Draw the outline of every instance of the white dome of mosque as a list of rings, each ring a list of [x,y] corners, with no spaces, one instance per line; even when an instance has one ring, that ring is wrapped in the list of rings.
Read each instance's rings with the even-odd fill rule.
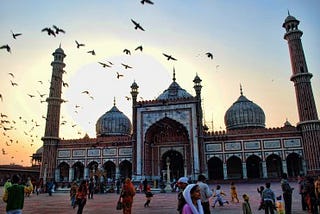
[[[263,110],[256,104],[249,100],[242,94],[242,89],[241,91],[241,95],[238,99],[227,111],[224,118],[227,130],[241,129],[246,128],[265,128],[265,115]]]
[[[99,136],[107,136],[126,135],[130,135],[131,133],[131,123],[128,117],[121,112],[116,106],[115,103],[112,108],[99,118],[96,124],[96,135]]]
[[[192,95],[188,93],[185,89],[181,88],[177,82],[174,80],[176,80],[175,75],[175,70],[173,73],[173,81],[167,89],[155,99],[160,100],[174,99],[181,98],[189,98],[193,97]]]

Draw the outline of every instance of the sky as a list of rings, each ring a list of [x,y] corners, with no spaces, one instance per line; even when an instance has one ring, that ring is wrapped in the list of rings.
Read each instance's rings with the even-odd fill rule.
[[[286,119],[294,126],[298,121],[298,115],[294,87],[290,79],[292,73],[287,42],[283,37],[285,32],[282,25],[289,12],[300,21],[299,29],[303,31],[302,41],[309,71],[314,76],[311,80],[316,104],[320,109],[320,49],[320,41],[317,37],[320,33],[320,2],[316,0],[301,1],[295,0],[175,0],[152,0],[154,4],[141,4],[139,0],[67,0],[46,1],[40,0],[2,0],[0,10],[0,47],[9,44],[12,53],[0,48],[0,111],[1,115],[0,136],[0,164],[17,164],[27,166],[31,165],[31,155],[44,144],[41,140],[44,134],[47,103],[43,102],[48,96],[52,68],[50,64],[53,60],[52,54],[60,45],[66,55],[64,61],[66,65],[63,77],[64,84],[62,98],[67,101],[61,105],[60,137],[64,139],[73,139],[82,138],[86,133],[91,137],[96,137],[95,125],[100,116],[111,109],[115,101],[117,107],[131,120],[132,110],[131,100],[127,100],[126,96],[130,96],[130,86],[135,81],[139,86],[138,100],[153,100],[163,92],[171,84],[173,69],[175,69],[177,83],[191,94],[195,95],[192,81],[197,73],[202,80],[202,102],[205,123],[211,130],[218,131],[225,130],[224,117],[226,111],[240,97],[240,83],[246,97],[257,104],[264,110],[267,128],[282,127]],[[45,28],[53,28],[54,25],[66,31],[53,36],[41,31]],[[131,19],[140,24],[144,30],[135,29]],[[177,61],[167,60],[163,53],[173,56]],[[75,40],[86,45],[77,48]],[[112,63],[111,67],[103,67],[99,62],[108,64]],[[213,60],[206,56],[207,51],[213,54]],[[124,54],[124,49],[129,49],[132,55]],[[97,55],[92,55],[87,52],[93,49]],[[132,66],[126,70],[121,64]],[[13,39],[12,32],[20,35]],[[85,90],[89,91],[89,95],[81,93]],[[134,50],[141,45],[143,50]],[[118,79],[117,73],[124,75]]]

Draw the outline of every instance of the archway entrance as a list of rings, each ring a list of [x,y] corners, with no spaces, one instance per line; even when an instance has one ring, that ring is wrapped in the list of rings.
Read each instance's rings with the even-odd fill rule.
[[[281,159],[278,155],[274,154],[270,154],[266,159],[267,172],[268,178],[280,178],[282,174],[283,170],[282,169],[282,164]]]
[[[151,177],[158,179],[163,176],[163,170],[166,169],[165,160],[168,155],[170,159],[175,160],[178,156],[180,161],[179,163],[173,162],[170,168],[174,167],[172,176],[176,177],[184,175],[184,165],[186,165],[187,173],[191,175],[191,166],[183,159],[187,156],[190,155],[189,137],[187,129],[180,123],[168,117],[165,117],[150,126],[147,131],[145,135],[144,149],[142,157],[143,163],[143,170],[144,176]],[[177,157],[175,157],[176,153],[174,155],[167,151],[164,155],[161,151],[162,148],[166,148],[170,147],[172,150],[179,151]]]
[[[69,179],[69,168],[70,168],[68,164],[64,162],[60,163],[58,167],[60,171],[60,181],[65,182],[67,182]]]
[[[87,167],[89,170],[89,178],[93,178],[93,176],[95,180],[96,179],[98,178],[98,163],[95,161],[93,161],[89,163]]]
[[[103,166],[104,170],[104,174],[105,178],[114,179],[116,178],[116,165],[111,161],[107,161],[106,164],[105,162]]]
[[[78,181],[84,178],[84,166],[81,162],[77,162],[73,165],[74,171],[74,179]]]
[[[260,163],[262,162],[261,158],[255,155],[252,155],[248,157],[246,161],[247,175],[248,178],[260,178],[261,174],[259,173],[262,171],[261,168],[262,167]]]
[[[184,176],[184,163],[182,155],[178,152],[173,150],[170,150],[163,154],[162,159],[162,169],[165,174],[167,173],[167,163],[169,163],[170,174],[170,178],[178,180],[180,177]]]
[[[302,161],[302,157],[296,153],[292,153],[288,155],[286,159],[288,175],[290,177],[296,177],[301,174],[303,174]]]
[[[242,172],[242,163],[240,158],[235,156],[231,156],[227,161],[227,169],[228,179],[241,179],[243,175]]]
[[[119,165],[120,175],[123,178],[132,178],[132,164],[127,160],[122,161]]]
[[[222,180],[223,178],[223,164],[222,160],[216,157],[213,157],[209,159],[208,164],[208,178],[211,179],[218,180]]]

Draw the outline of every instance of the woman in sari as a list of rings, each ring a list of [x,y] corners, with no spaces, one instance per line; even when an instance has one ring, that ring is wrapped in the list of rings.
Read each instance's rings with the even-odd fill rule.
[[[131,214],[131,211],[133,202],[133,198],[135,195],[135,188],[130,179],[131,178],[126,178],[123,185],[121,194],[123,206],[123,214]]]

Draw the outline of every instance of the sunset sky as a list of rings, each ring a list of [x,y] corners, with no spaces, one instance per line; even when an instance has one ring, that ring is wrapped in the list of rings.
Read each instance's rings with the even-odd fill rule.
[[[302,41],[309,71],[313,74],[312,85],[317,107],[320,108],[320,36],[320,1],[316,0],[259,0],[153,0],[154,4],[141,4],[139,0],[99,0],[85,1],[81,0],[55,1],[31,0],[2,0],[0,8],[0,47],[8,44],[11,48],[11,54],[4,49],[0,49],[0,92],[2,99],[0,103],[1,120],[0,131],[0,165],[12,163],[30,166],[31,155],[44,143],[40,140],[44,134],[47,103],[43,102],[48,96],[52,68],[50,64],[53,60],[52,54],[60,45],[67,55],[64,61],[66,65],[63,80],[70,87],[64,87],[62,96],[67,102],[62,104],[61,117],[60,137],[65,139],[82,138],[87,132],[90,137],[95,137],[95,124],[99,117],[112,108],[115,97],[117,107],[131,119],[132,104],[125,97],[130,95],[130,87],[134,80],[139,86],[138,100],[153,100],[166,89],[172,81],[172,72],[174,66],[178,84],[195,96],[192,79],[198,74],[202,80],[202,93],[205,121],[211,130],[217,131],[225,130],[224,114],[240,95],[240,83],[242,86],[244,95],[262,108],[266,116],[266,128],[281,127],[287,119],[293,126],[299,121],[293,84],[290,80],[291,68],[287,43],[283,38],[285,32],[282,25],[289,12],[300,21],[299,27],[304,33]],[[66,34],[60,33],[53,37],[40,30],[54,25],[64,30]],[[135,30],[131,19],[139,23],[146,31]],[[108,63],[108,60],[114,64],[109,68],[103,68],[98,62]],[[172,55],[177,61],[167,60],[162,53]],[[75,40],[86,45],[77,49]],[[207,52],[213,53],[213,60],[205,56]],[[123,49],[130,49],[131,55],[124,54]],[[125,69],[121,64],[131,65],[132,69]],[[11,33],[23,33],[14,39]],[[90,92],[90,96],[80,93],[86,90]],[[135,50],[141,44],[144,51]],[[116,72],[125,75],[118,79]],[[86,52],[95,50],[96,56]]]

